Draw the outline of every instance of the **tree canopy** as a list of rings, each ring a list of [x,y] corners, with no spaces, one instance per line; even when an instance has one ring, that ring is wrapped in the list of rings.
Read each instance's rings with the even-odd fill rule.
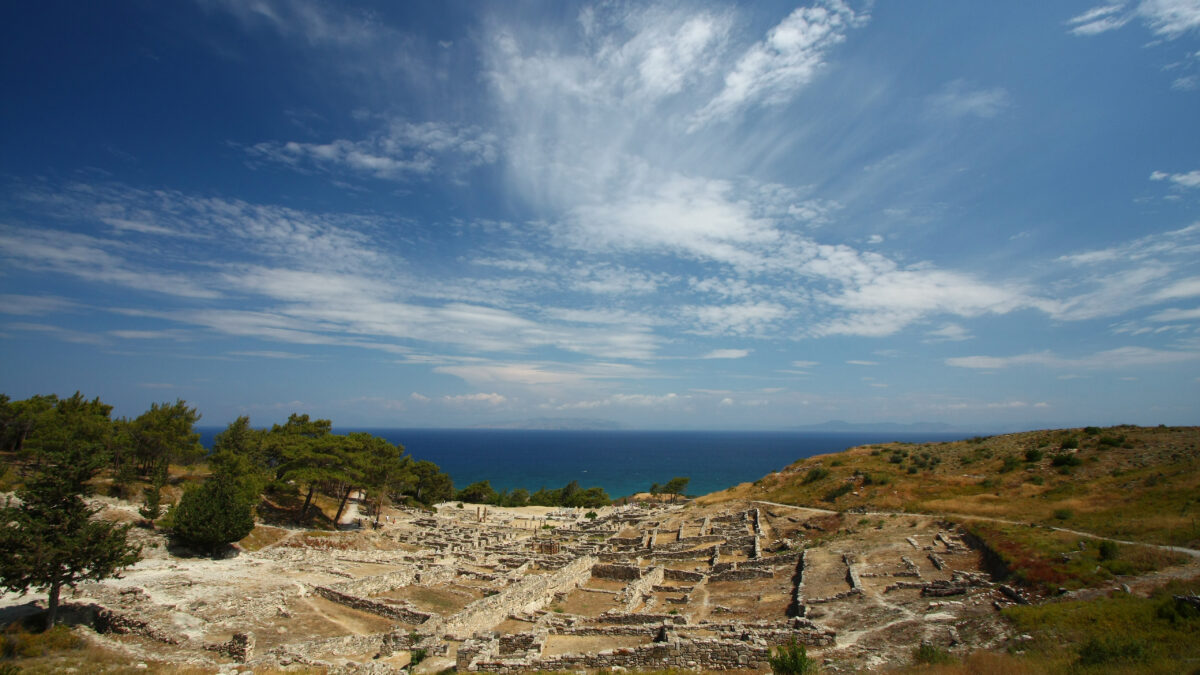
[[[110,461],[112,433],[111,407],[97,399],[88,401],[78,392],[68,399],[53,399],[52,407],[39,414],[35,423],[22,432],[22,445],[36,457],[34,473],[16,493],[17,503],[8,502],[0,511],[0,584],[9,591],[24,592],[31,588],[48,592],[47,629],[56,622],[61,587],[117,575],[121,569],[138,562],[140,549],[127,543],[128,527],[93,519],[98,510],[89,507],[84,498],[93,494],[89,481]]]

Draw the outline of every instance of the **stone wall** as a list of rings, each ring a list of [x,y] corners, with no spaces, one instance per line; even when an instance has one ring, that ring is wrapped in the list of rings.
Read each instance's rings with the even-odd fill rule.
[[[535,670],[559,671],[622,668],[631,669],[702,668],[707,670],[766,669],[769,647],[763,642],[746,642],[716,639],[677,639],[638,647],[607,650],[594,654],[570,654],[534,659],[492,660],[472,659],[463,664],[461,658],[459,670],[472,670],[496,673],[517,673]]]
[[[732,569],[709,577],[710,582],[719,582],[742,581],[763,578],[769,578],[773,576],[773,572],[769,569],[746,567]]]
[[[642,600],[644,596],[650,595],[655,585],[661,584],[664,578],[664,567],[653,567],[638,579],[628,584],[622,593],[620,600],[627,612],[633,611]]]
[[[626,581],[635,580],[641,578],[642,574],[642,570],[638,566],[632,565],[608,564],[597,564],[592,566],[591,575],[593,578]]]
[[[664,578],[667,580],[697,582],[702,581],[705,577],[704,573],[681,570],[677,570],[668,568],[664,570]]]
[[[405,623],[412,624],[422,624],[430,620],[434,615],[416,609],[404,602],[398,601],[385,602],[341,592],[327,586],[318,586],[313,589],[317,594],[333,602],[355,609],[368,612]]]
[[[597,562],[594,557],[581,557],[551,574],[541,575],[530,575],[521,581],[507,587],[498,594],[482,598],[470,604],[458,613],[444,621],[438,628],[440,632],[450,636],[466,636],[500,623],[510,614],[536,610],[551,601],[555,593],[565,592],[582,585],[591,577],[593,567]]]

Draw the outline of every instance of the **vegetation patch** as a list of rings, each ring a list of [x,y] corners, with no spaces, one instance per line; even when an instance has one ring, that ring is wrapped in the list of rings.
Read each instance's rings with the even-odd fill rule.
[[[1027,658],[1040,672],[1105,672],[1160,673],[1190,672],[1183,664],[1200,662],[1200,643],[1195,639],[1200,627],[1200,613],[1184,617],[1178,613],[1176,595],[1196,594],[1200,589],[1200,577],[1184,582],[1172,582],[1158,589],[1148,599],[1122,593],[1090,601],[1069,601],[1008,608],[1003,613],[1017,631],[1029,633],[1035,638],[1026,646]],[[1076,645],[1070,649],[1063,649],[1063,645]]]

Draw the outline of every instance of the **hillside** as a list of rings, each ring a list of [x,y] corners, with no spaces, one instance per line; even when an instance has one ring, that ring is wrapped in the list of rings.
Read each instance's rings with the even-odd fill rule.
[[[840,510],[867,510],[975,516],[1075,529],[1115,539],[1200,548],[1200,427],[1153,427],[1117,426],[1035,431],[941,443],[892,443],[857,447],[839,453],[806,458],[761,479],[702,497],[697,501],[710,504],[733,500],[759,500]]]

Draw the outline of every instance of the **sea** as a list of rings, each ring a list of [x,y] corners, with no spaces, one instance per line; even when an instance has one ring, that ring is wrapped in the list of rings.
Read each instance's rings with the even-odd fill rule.
[[[334,433],[366,431],[403,447],[415,460],[431,460],[452,477],[456,489],[487,479],[495,490],[559,488],[575,480],[584,488],[601,486],[613,499],[648,490],[653,483],[663,484],[675,477],[689,477],[687,494],[700,495],[756,480],[798,460],[861,445],[898,441],[918,443],[958,440],[972,435],[960,433],[764,431],[679,431],[571,430],[339,428]],[[213,437],[221,428],[199,428],[204,446],[211,448]]]

